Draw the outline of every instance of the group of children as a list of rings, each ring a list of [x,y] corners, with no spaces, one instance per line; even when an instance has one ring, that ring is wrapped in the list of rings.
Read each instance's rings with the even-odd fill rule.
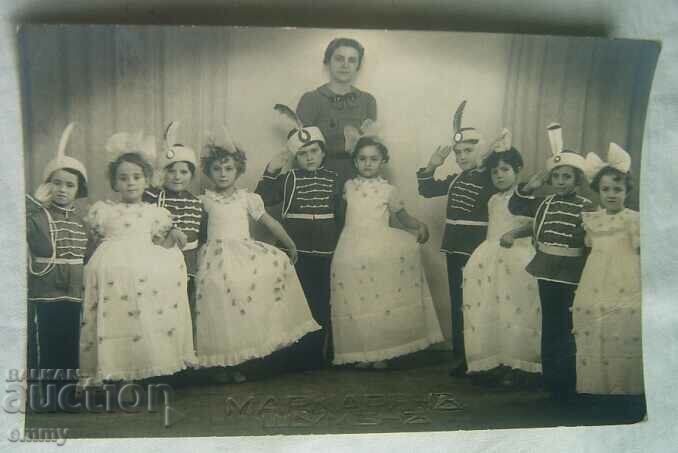
[[[631,187],[630,155],[612,142],[605,163],[592,151],[585,157],[563,147],[561,126],[555,123],[547,127],[552,155],[546,160],[546,170],[533,176],[527,184],[519,185],[518,178],[523,166],[522,156],[511,144],[511,133],[505,130],[484,155],[483,138],[476,128],[462,127],[463,102],[455,115],[453,146],[438,148],[425,168],[418,170],[419,192],[423,197],[448,196],[447,215],[442,251],[447,254],[455,359],[451,374],[459,375],[468,373],[483,382],[525,383],[536,373],[542,372],[544,387],[557,402],[570,401],[576,393],[640,395],[644,393],[640,325],[639,214],[624,207]],[[435,180],[433,174],[453,150],[459,171],[443,180]],[[595,209],[591,201],[576,192],[587,180],[600,199],[600,209]],[[534,195],[546,182],[554,193],[543,197]]]
[[[374,137],[363,137],[354,145],[358,174],[342,189],[337,172],[323,168],[324,138],[318,127],[304,127],[295,116],[296,127],[287,139],[287,150],[294,156],[295,168],[283,171],[280,164],[286,157],[270,162],[254,194],[235,185],[246,169],[246,156],[225,129],[223,141],[206,145],[199,167],[214,187],[197,198],[187,189],[199,165],[193,150],[176,142],[176,122],[166,129],[163,153],[156,159],[154,140],[142,134],[117,133],[107,141],[109,181],[120,201],[96,201],[85,216],[78,214],[73,202],[87,194],[87,172],[80,162],[64,155],[72,125],[64,132],[57,157],[49,163],[36,198],[29,196],[28,239],[30,249],[29,322],[35,345],[28,349],[31,368],[79,368],[81,385],[131,381],[171,374],[186,368],[223,367],[216,379],[240,383],[246,379],[236,365],[287,347],[290,369],[318,369],[334,358],[334,364],[355,363],[384,366],[384,360],[425,348],[443,339],[423,271],[417,240],[424,242],[429,237],[426,226],[408,214],[393,187],[379,176],[389,156],[386,147]],[[281,248],[250,238],[249,220],[263,224],[280,243]],[[389,220],[392,213],[414,234],[390,231]],[[282,226],[264,207],[282,203]],[[345,201],[350,199],[344,232],[340,237]],[[354,240],[364,244],[360,253],[354,252]],[[366,288],[359,296],[353,290],[358,283]],[[48,330],[54,325],[61,326],[57,335]],[[391,245],[383,241],[383,234],[393,238]],[[66,216],[68,226],[61,225],[61,216]],[[48,349],[58,343],[62,351]]]
[[[237,365],[285,348],[290,369],[318,369],[330,363],[386,369],[388,360],[444,341],[422,265],[420,245],[429,239],[428,227],[407,212],[396,188],[381,176],[391,156],[370,121],[345,129],[346,150],[350,151],[354,168],[343,173],[323,166],[327,146],[320,128],[303,123],[290,108],[277,104],[275,108],[293,121],[284,152],[268,164],[254,193],[237,187],[237,179],[246,171],[246,157],[225,126],[222,140],[211,140],[198,162],[194,151],[176,140],[177,122],[168,126],[161,155],[156,158],[153,137],[118,132],[107,141],[109,182],[120,201],[96,201],[84,217],[74,208],[75,199],[87,196],[87,171],[80,162],[64,155],[72,125],[65,130],[56,158],[49,163],[36,197],[28,197],[27,221],[29,249],[29,366],[33,368],[79,368],[81,385],[131,381],[175,373],[186,368],[220,367],[219,380],[241,383],[246,378]],[[446,226],[442,248],[447,255],[456,374],[471,372],[522,370],[533,374],[543,371],[546,388],[561,400],[576,391],[588,393],[641,393],[638,214],[623,207],[630,185],[628,154],[614,146],[606,163],[562,149],[556,126],[550,132],[555,152],[547,163],[547,172],[518,187],[522,161],[507,132],[484,153],[482,137],[477,129],[460,127],[463,104],[455,117],[454,146],[440,147],[417,174],[421,196],[448,196]],[[599,194],[603,210],[592,211],[590,201],[576,194],[577,187],[597,164],[591,185]],[[460,170],[443,181],[432,175],[453,150]],[[270,230],[280,247],[252,239],[248,229],[251,220]],[[196,198],[187,188],[199,168],[214,187]],[[531,195],[546,180],[557,193],[542,198]],[[267,212],[266,207],[281,205],[280,222]]]

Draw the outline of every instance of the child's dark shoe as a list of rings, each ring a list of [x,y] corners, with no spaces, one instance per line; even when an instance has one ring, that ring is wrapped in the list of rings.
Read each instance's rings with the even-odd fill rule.
[[[449,376],[456,377],[464,377],[467,373],[467,366],[465,358],[456,358],[453,362],[449,372]]]

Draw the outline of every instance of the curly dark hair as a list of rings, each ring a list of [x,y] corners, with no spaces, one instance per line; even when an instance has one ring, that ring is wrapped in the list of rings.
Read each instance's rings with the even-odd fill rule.
[[[389,161],[389,155],[388,148],[380,141],[373,137],[365,136],[359,138],[353,150],[352,154],[352,158],[354,161],[357,157],[360,150],[368,146],[374,146],[378,150],[381,155],[385,164]]]
[[[600,189],[600,182],[603,176],[607,175],[611,175],[616,183],[623,179],[625,185],[627,194],[633,190],[633,182],[632,177],[630,173],[625,173],[613,167],[609,166],[606,166],[596,174],[593,179],[590,185],[591,189],[598,193],[599,193]]]
[[[116,192],[115,184],[116,174],[120,165],[125,162],[131,163],[141,167],[145,178],[150,184],[153,174],[153,166],[138,152],[127,152],[117,157],[115,160],[109,163],[107,175],[108,175],[111,188]]]
[[[246,163],[247,159],[245,153],[241,150],[237,148],[233,151],[228,150],[220,146],[212,144],[205,145],[206,154],[201,159],[201,167],[202,171],[206,176],[210,177],[210,168],[214,162],[223,161],[228,159],[232,159],[236,168],[238,176],[244,173],[246,169]]]
[[[324,55],[323,64],[328,65],[333,55],[337,48],[342,47],[349,47],[353,48],[357,51],[359,56],[357,68],[359,70],[361,67],[365,51],[363,46],[356,40],[351,38],[345,38],[336,38],[329,43],[325,51]]]
[[[524,164],[521,154],[516,148],[512,147],[508,150],[504,151],[493,151],[484,159],[484,166],[489,170],[496,168],[499,164],[502,161],[511,166],[516,174],[523,168]]]

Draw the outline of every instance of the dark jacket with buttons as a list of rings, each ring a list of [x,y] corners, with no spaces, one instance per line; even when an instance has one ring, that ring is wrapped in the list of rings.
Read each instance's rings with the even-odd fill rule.
[[[314,171],[295,169],[283,174],[265,171],[255,190],[262,198],[266,206],[282,203],[282,222],[285,229],[295,243],[298,253],[318,255],[331,255],[336,247],[341,221],[342,201],[337,172],[322,167]]]
[[[529,273],[537,278],[556,282],[577,285],[586,261],[585,234],[582,224],[581,212],[594,210],[593,203],[587,198],[580,196],[575,192],[565,195],[551,195],[544,197],[537,197],[525,194],[519,189],[514,193],[509,201],[509,209],[512,214],[517,215],[529,216],[534,218],[533,238],[536,250],[535,256],[526,269]]]
[[[455,253],[469,256],[481,242],[485,240],[487,232],[488,217],[487,204],[491,196],[497,192],[492,184],[489,171],[482,169],[473,169],[449,176],[443,180],[435,180],[432,172],[427,172],[422,168],[417,171],[418,188],[420,195],[429,198],[447,195],[446,224],[441,247],[441,251],[448,254]]]
[[[206,241],[206,236],[207,214],[203,208],[202,201],[187,191],[175,192],[164,189],[154,189],[145,190],[143,197],[143,201],[157,206],[166,208],[172,214],[173,226],[181,230],[187,236],[187,244],[186,249],[182,251],[184,255],[188,274],[193,277],[197,272],[197,258],[198,246]]]

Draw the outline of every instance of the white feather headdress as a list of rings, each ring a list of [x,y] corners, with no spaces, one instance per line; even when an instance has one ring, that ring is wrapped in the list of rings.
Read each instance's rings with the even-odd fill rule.
[[[381,138],[379,136],[379,125],[374,120],[367,118],[362,124],[359,129],[353,126],[345,126],[344,130],[345,142],[345,151],[352,154],[359,139],[363,137],[371,137],[381,142]]]
[[[552,123],[547,126],[547,132],[552,155],[546,160],[546,168],[548,172],[552,171],[554,168],[565,165],[580,169],[582,171],[586,171],[586,166],[585,159],[578,153],[572,150],[564,149],[562,134],[562,126],[558,123]]]
[[[126,132],[119,132],[112,135],[107,141],[105,145],[105,149],[109,154],[109,161],[114,161],[123,154],[130,153],[137,153],[151,164],[155,163],[157,151],[155,137],[150,135],[144,135],[143,130],[140,130],[133,134]]]
[[[71,121],[67,126],[62,133],[59,142],[55,158],[48,162],[43,173],[42,181],[34,195],[37,200],[43,203],[47,202],[51,196],[51,189],[48,182],[52,174],[56,171],[62,169],[70,169],[76,171],[82,175],[85,187],[79,191],[80,196],[84,197],[88,194],[87,185],[88,180],[85,166],[78,160],[65,154],[71,135],[76,123]]]

